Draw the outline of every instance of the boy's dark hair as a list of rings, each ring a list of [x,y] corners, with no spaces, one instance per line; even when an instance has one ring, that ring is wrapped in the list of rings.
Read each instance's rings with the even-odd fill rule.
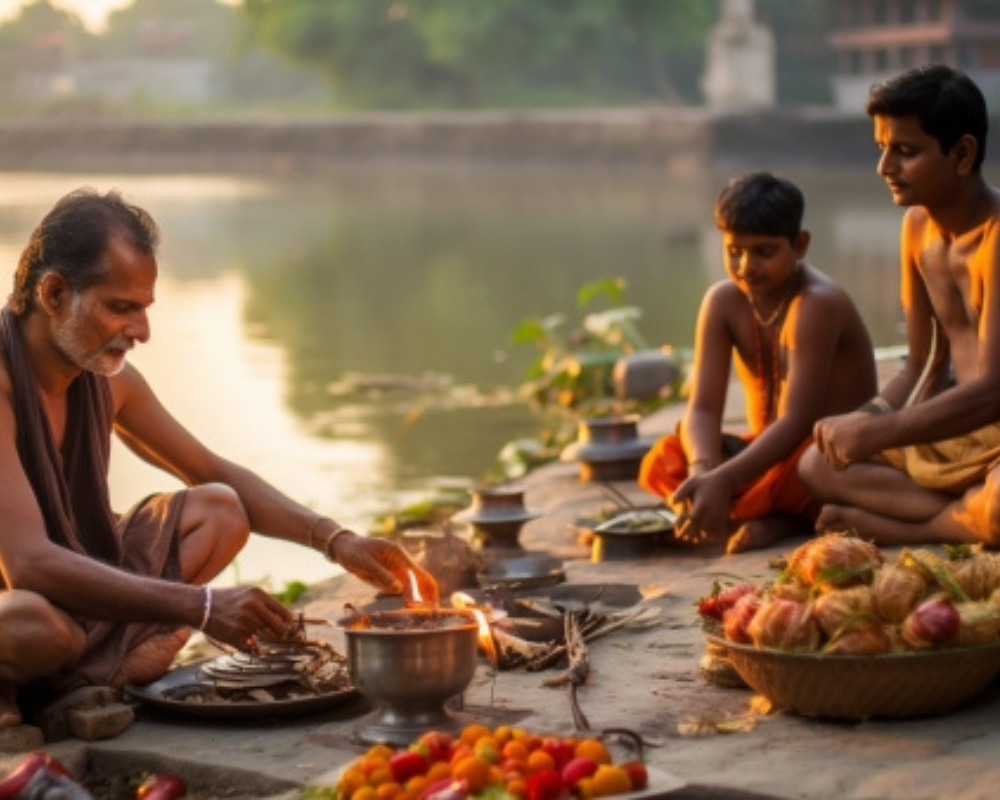
[[[804,210],[804,197],[799,188],[791,182],[767,172],[753,172],[733,179],[720,194],[716,202],[715,213],[716,224],[720,230],[738,233],[785,237],[792,241],[800,234]]]
[[[978,172],[985,157],[988,131],[988,113],[985,99],[979,88],[967,75],[945,64],[931,64],[917,67],[871,87],[866,107],[868,116],[917,117],[923,130],[938,141],[943,152],[947,154],[963,135],[973,135],[978,145],[974,170]]]
[[[81,188],[61,198],[32,233],[28,244],[22,253],[14,278],[14,289],[8,300],[13,313],[20,314],[33,309],[35,304],[34,290],[40,278],[52,270],[63,277],[73,293],[80,293],[103,278],[107,271],[106,255],[109,241],[115,236],[122,236],[134,247],[146,255],[153,255],[159,242],[158,227],[148,213],[139,207],[126,203],[118,192],[112,190],[103,196],[91,188]]]

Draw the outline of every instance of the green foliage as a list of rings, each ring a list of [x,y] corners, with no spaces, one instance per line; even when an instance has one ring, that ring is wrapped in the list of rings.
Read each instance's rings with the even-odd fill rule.
[[[644,412],[663,404],[667,399],[657,400],[642,405],[614,397],[613,372],[616,362],[623,356],[649,348],[635,324],[642,314],[639,308],[626,304],[624,278],[594,280],[577,291],[577,309],[581,311],[601,299],[607,300],[610,307],[585,313],[569,331],[565,329],[571,318],[561,312],[542,318],[529,318],[521,321],[511,334],[511,343],[536,345],[541,352],[528,367],[525,380],[520,387],[520,394],[542,414],[556,413],[574,421],[582,417],[592,417],[610,413]]]
[[[309,586],[303,582],[298,580],[294,580],[286,583],[282,591],[272,593],[275,598],[287,606],[293,606],[306,591],[308,590]]]
[[[326,74],[345,104],[366,107],[492,107],[502,104],[539,105],[538,97],[551,106],[559,93],[591,98],[592,103],[696,100],[705,36],[715,16],[714,4],[699,0],[546,0],[494,0],[488,3],[465,0],[364,0],[325,0],[247,0],[242,8],[259,43]],[[685,77],[683,87],[671,78],[674,73]]]

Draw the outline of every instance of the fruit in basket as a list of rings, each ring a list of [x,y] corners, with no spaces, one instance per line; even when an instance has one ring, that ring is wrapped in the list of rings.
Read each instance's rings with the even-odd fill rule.
[[[978,551],[969,555],[965,555],[948,561],[944,564],[957,583],[972,601],[988,599],[993,592],[1000,588],[1000,554]]]
[[[782,599],[765,600],[748,625],[747,630],[755,646],[789,650],[816,650],[819,644],[821,632],[809,606],[795,601]]]
[[[957,636],[957,643],[963,646],[983,644],[997,639],[1000,634],[1000,607],[991,602],[981,602],[969,601],[956,604],[956,609],[959,615],[959,630]]]
[[[871,587],[864,584],[846,589],[824,592],[813,602],[813,614],[821,629],[828,637],[832,637],[854,622],[874,618],[874,601]]]
[[[951,601],[941,595],[937,595],[923,602],[908,615],[901,628],[902,637],[912,648],[921,649],[947,644],[957,637],[959,631],[961,619],[957,609]]]
[[[863,582],[870,582],[872,573],[884,562],[884,557],[875,545],[870,542],[837,532],[824,534],[801,545],[788,558],[788,571],[806,585],[816,587],[825,585],[848,586]]]
[[[881,619],[890,624],[901,624],[917,604],[919,600],[927,594],[929,585],[927,575],[922,571],[898,564],[887,564],[875,572],[871,588],[874,610]]]
[[[723,620],[726,613],[744,595],[750,593],[756,593],[757,589],[751,583],[745,582],[729,588],[723,589],[718,582],[714,582],[712,593],[699,599],[697,603],[697,610],[702,617],[711,618],[719,621]]]
[[[723,618],[723,629],[727,639],[741,643],[749,643],[753,640],[747,628],[755,616],[761,604],[761,598],[755,593],[748,593],[739,598],[732,608],[727,611]]]

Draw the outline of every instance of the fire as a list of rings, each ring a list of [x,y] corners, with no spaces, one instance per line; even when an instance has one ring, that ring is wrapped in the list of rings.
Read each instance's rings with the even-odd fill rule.
[[[491,627],[484,611],[476,605],[474,598],[462,592],[454,592],[451,598],[452,606],[458,609],[471,611],[477,622],[479,630],[478,635],[478,646],[486,655],[495,669],[499,665],[499,656],[495,645]]]
[[[410,585],[409,597],[404,605],[411,606],[421,606],[426,604],[420,591],[415,572],[412,569],[407,572]]]

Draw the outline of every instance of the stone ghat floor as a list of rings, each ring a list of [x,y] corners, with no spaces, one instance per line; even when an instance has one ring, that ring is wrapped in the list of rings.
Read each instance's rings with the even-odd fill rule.
[[[528,550],[545,550],[562,558],[568,584],[625,584],[635,586],[662,612],[662,624],[650,629],[618,631],[590,644],[591,677],[577,697],[594,730],[627,726],[660,745],[647,751],[649,766],[683,784],[671,797],[906,798],[993,798],[1000,783],[1000,725],[1000,698],[994,686],[968,707],[944,716],[913,720],[844,722],[810,718],[782,712],[763,715],[751,712],[752,691],[714,687],[699,678],[698,663],[705,652],[704,638],[693,604],[709,591],[715,576],[761,580],[773,574],[769,563],[801,543],[792,539],[762,551],[727,557],[718,552],[672,547],[640,561],[590,562],[587,548],[578,541],[574,520],[607,502],[607,493],[599,485],[582,483],[575,464],[552,464],[526,478],[525,505],[543,513],[523,528],[521,542]],[[48,748],[75,770],[118,774],[171,769],[189,781],[192,797],[254,797],[295,798],[302,786],[331,781],[334,772],[366,749],[354,740],[354,732],[370,710],[361,699],[334,709],[289,719],[236,721],[178,717],[141,705],[137,722],[116,740],[89,743],[70,740]],[[539,732],[572,733],[572,719],[566,690],[543,687],[541,681],[557,672],[493,671],[484,659],[465,697],[464,713],[488,724],[514,723]],[[373,600],[369,588],[351,576],[342,576],[313,588],[304,599],[307,617],[339,618],[347,601],[359,605]],[[627,481],[615,485],[639,503],[653,500]],[[0,768],[8,769],[22,757],[4,753]],[[339,647],[335,630],[322,628]]]

